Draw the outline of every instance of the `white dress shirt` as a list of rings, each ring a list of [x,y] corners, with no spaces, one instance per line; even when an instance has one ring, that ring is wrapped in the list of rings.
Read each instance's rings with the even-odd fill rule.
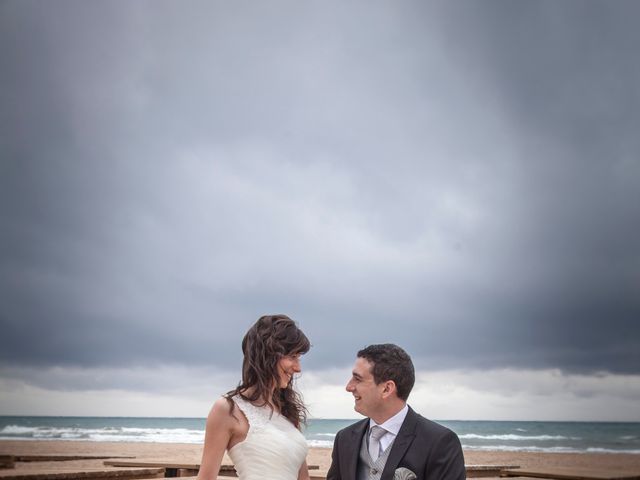
[[[405,405],[398,413],[381,424],[379,426],[386,430],[385,434],[381,436],[379,440],[381,451],[385,451],[388,447],[395,439],[405,419],[408,412],[408,405]],[[377,425],[378,425],[374,420],[370,419],[369,430],[371,433],[371,427]],[[370,436],[369,432],[369,440],[371,440]]]

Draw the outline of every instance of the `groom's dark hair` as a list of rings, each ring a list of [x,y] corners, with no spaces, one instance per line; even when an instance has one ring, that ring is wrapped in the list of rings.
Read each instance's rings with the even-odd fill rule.
[[[409,355],[401,348],[394,344],[377,344],[368,346],[358,352],[356,357],[363,358],[372,363],[372,373],[376,384],[391,380],[395,383],[397,391],[398,397],[405,401],[407,400],[415,382],[415,373],[413,364]]]

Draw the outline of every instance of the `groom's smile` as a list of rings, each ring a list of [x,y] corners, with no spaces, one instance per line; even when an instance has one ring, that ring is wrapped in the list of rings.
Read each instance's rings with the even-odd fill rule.
[[[372,364],[367,360],[363,358],[357,358],[352,372],[352,376],[346,386],[346,390],[353,395],[355,402],[354,409],[363,415],[370,416],[378,409],[378,403],[381,398],[379,388],[376,384],[372,372]]]

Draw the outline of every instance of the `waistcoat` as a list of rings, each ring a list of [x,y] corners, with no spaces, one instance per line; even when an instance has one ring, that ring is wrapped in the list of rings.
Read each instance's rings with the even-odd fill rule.
[[[357,471],[357,480],[380,480],[382,473],[395,440],[390,444],[378,458],[376,461],[373,461],[368,451],[368,442],[369,434],[368,430],[363,437],[360,450]]]

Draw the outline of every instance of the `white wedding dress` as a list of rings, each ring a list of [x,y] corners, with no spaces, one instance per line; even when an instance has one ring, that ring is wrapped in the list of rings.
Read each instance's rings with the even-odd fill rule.
[[[249,428],[246,438],[241,442],[233,446],[228,452],[229,456],[235,465],[239,480],[297,480],[300,467],[306,458],[308,447],[303,434],[285,417],[271,410],[268,406],[258,407],[237,395],[232,398],[236,405],[245,415],[249,423]]]

